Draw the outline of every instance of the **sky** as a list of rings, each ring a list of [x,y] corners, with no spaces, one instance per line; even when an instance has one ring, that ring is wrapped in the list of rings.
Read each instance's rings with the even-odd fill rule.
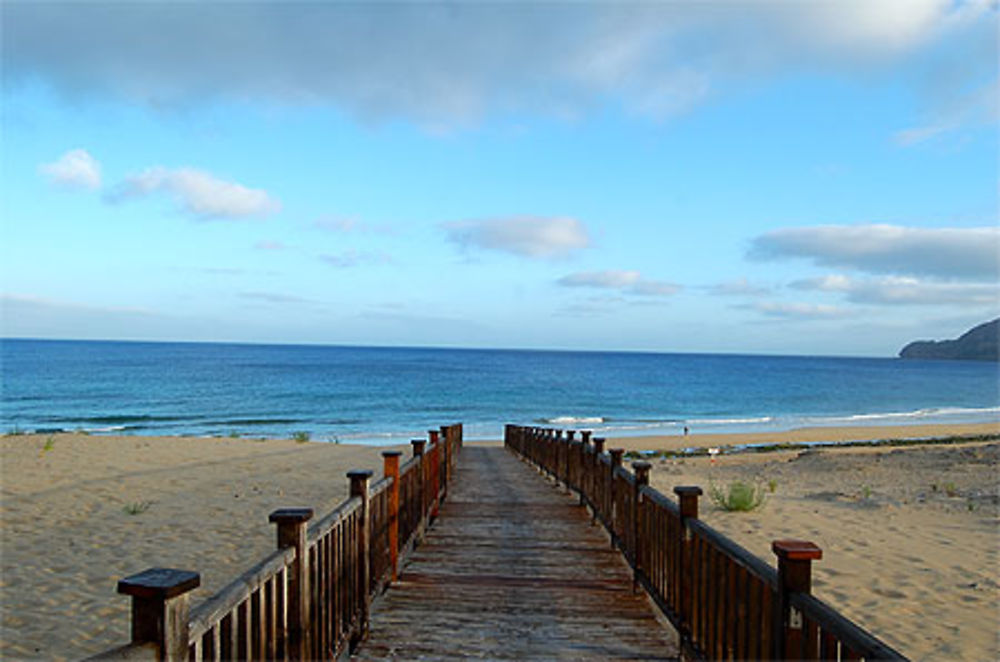
[[[2,142],[0,146],[0,336],[11,337],[890,356],[911,340],[951,338],[1000,314],[1000,228],[998,224],[998,11],[995,3],[972,0],[884,0],[821,2],[342,3],[30,2],[2,2]]]

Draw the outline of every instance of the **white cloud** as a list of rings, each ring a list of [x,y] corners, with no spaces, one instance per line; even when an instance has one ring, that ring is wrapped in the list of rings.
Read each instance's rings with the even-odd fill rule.
[[[331,266],[342,269],[362,266],[391,264],[393,261],[392,257],[383,253],[362,252],[351,249],[338,254],[324,254],[319,256],[320,260]]]
[[[792,302],[783,302],[767,301],[765,302],[757,302],[746,307],[771,317],[806,320],[811,319],[833,319],[846,317],[850,315],[850,311],[833,305]]]
[[[987,0],[848,0],[802,3],[764,1],[739,3],[448,3],[432,4],[332,3],[140,3],[107,5],[99,3],[9,3],[5,6],[4,61],[8,79],[44,79],[69,94],[107,93],[149,105],[197,103],[218,98],[262,100],[293,105],[333,104],[366,119],[404,116],[426,123],[447,125],[475,120],[489,112],[530,111],[570,117],[612,103],[636,113],[661,117],[686,110],[730,79],[759,80],[761,76],[807,67],[857,70],[903,54],[969,27],[992,32]]]
[[[207,172],[191,168],[168,169],[161,167],[153,167],[135,175],[130,176],[107,197],[112,203],[162,193],[169,195],[182,211],[201,219],[235,219],[267,216],[280,210],[281,204],[262,189],[251,189],[237,183],[223,180]]]
[[[1000,97],[1000,78],[996,78],[969,91],[946,89],[936,97],[932,112],[924,124],[900,130],[893,135],[894,142],[901,147],[909,147],[967,126],[995,126],[1000,118],[998,111],[998,97]]]
[[[919,305],[1000,306],[1000,286],[996,283],[980,283],[928,281],[910,277],[891,276],[871,279],[856,279],[843,275],[829,275],[823,277],[799,280],[789,284],[793,289],[843,293],[849,302],[866,304]]]
[[[557,280],[558,284],[568,287],[580,287],[616,290],[624,294],[658,297],[674,295],[682,288],[678,285],[662,281],[644,279],[639,271],[606,270],[594,272],[579,272],[565,276]]]
[[[91,189],[95,190],[101,187],[101,168],[99,162],[95,159],[84,149],[74,149],[66,152],[60,158],[53,162],[40,165],[38,170],[48,177],[52,182],[62,186]]]
[[[239,293],[240,298],[272,304],[314,304],[318,302],[311,299],[303,298],[296,295],[268,292],[249,291]]]
[[[340,217],[324,216],[317,219],[313,224],[316,228],[328,231],[340,233],[349,233],[357,230],[362,226],[358,219],[351,217]]]
[[[560,285],[572,287],[588,287],[614,289],[619,289],[634,285],[641,279],[640,271],[623,271],[609,270],[596,272],[580,272],[565,276],[557,281]]]
[[[316,219],[312,224],[314,228],[333,233],[344,234],[360,233],[390,235],[396,232],[390,225],[382,224],[375,224],[364,222],[355,217],[343,217],[337,216],[325,215]]]
[[[282,251],[288,248],[283,242],[276,240],[262,240],[257,242],[254,247],[259,250],[272,251]]]
[[[708,288],[711,294],[719,296],[762,296],[770,293],[771,289],[767,287],[750,283],[746,278],[719,283]]]
[[[558,258],[567,256],[588,246],[590,242],[586,227],[578,220],[567,217],[549,217],[518,216],[514,217],[460,221],[442,224],[449,240],[466,249],[471,248],[504,252],[531,258]]]
[[[893,139],[897,145],[905,147],[917,144],[923,142],[941,134],[946,133],[957,127],[952,123],[939,123],[900,130],[894,134]]]
[[[981,280],[996,280],[1000,274],[1000,227],[962,228],[917,228],[887,225],[860,225],[856,226],[821,226],[781,229],[755,238],[748,256],[754,259],[806,258],[821,266],[849,268],[877,274],[916,275],[943,278]]]

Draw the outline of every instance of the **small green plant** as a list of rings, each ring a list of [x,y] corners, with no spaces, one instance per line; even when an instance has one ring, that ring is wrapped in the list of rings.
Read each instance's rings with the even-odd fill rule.
[[[44,456],[48,452],[54,449],[55,443],[54,437],[50,435],[41,449],[39,453],[40,458]]]
[[[958,492],[957,488],[954,482],[947,482],[942,486],[944,491],[948,497],[955,497]]]
[[[709,489],[709,497],[715,505],[727,511],[739,511],[743,512],[755,510],[763,504],[765,499],[765,492],[761,486],[741,481],[734,481],[724,488],[711,483]]]
[[[141,514],[147,511],[152,504],[150,501],[139,501],[126,504],[123,508],[123,512],[129,515],[133,516]]]
[[[862,486],[861,491],[862,498],[866,500],[870,499],[872,494],[872,487],[866,484]]]
[[[969,498],[968,500],[967,498],[967,510],[970,512],[974,512],[976,509],[976,504],[973,499]]]
[[[769,493],[775,493],[777,486],[777,481],[774,479],[770,479],[768,482],[768,489]]]
[[[310,441],[310,433],[305,431],[297,431],[292,434],[292,439],[299,443],[304,443]]]

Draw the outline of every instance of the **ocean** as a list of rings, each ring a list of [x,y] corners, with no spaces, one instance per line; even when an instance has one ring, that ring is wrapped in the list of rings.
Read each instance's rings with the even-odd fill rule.
[[[694,432],[768,432],[806,426],[995,421],[1000,419],[1000,367],[997,363],[827,357],[363,347],[0,339],[0,433],[69,430],[122,434],[232,436],[278,438],[306,432],[311,439],[336,442],[394,443],[425,436],[427,429],[462,421],[468,439],[499,439],[504,423],[542,424],[571,429],[591,429],[598,435],[678,434],[687,426]]]

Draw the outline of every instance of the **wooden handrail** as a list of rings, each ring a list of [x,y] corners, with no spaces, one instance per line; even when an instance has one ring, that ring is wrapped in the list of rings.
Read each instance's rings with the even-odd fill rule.
[[[296,556],[296,549],[291,547],[276,550],[241,575],[214,595],[192,609],[189,615],[189,638],[191,642],[199,639],[250,595],[253,591],[257,590],[280,572],[290,566]]]
[[[367,635],[369,604],[394,577],[396,563],[417,545],[427,523],[446,497],[447,485],[462,445],[462,424],[441,427],[431,435],[431,447],[425,453],[423,440],[413,446],[414,456],[399,467],[399,477],[386,476],[369,486],[366,472],[353,472],[353,494],[330,513],[310,523],[313,510],[300,508],[276,510],[270,517],[278,526],[278,548],[192,610],[187,607],[188,593],[201,581],[196,573],[154,568],[120,581],[118,590],[133,595],[133,642],[98,654],[94,659],[147,659],[170,660],[235,659],[323,659],[340,657],[348,645],[353,647]],[[397,536],[392,535],[393,524],[398,524]]]
[[[789,597],[789,603],[801,612],[804,620],[804,628],[808,630],[808,623],[816,624],[822,629],[819,633],[821,649],[819,653],[822,659],[839,659],[851,659],[851,656],[862,657],[867,660],[899,660],[902,655],[845,617],[828,604],[808,593],[792,593]]]
[[[696,487],[676,487],[681,505],[644,483],[648,464],[637,464],[638,476],[622,466],[620,448],[603,452],[603,441],[590,447],[588,433],[580,443],[552,428],[506,425],[504,445],[580,496],[581,503],[591,508],[594,521],[602,521],[610,536],[612,546],[620,551],[635,571],[635,584],[644,588],[678,631],[685,656],[700,659],[825,659],[906,660],[901,654],[809,593],[810,561],[821,557],[819,548],[805,541],[775,541],[774,550],[780,559],[778,570],[697,518],[697,500],[702,491]]]

